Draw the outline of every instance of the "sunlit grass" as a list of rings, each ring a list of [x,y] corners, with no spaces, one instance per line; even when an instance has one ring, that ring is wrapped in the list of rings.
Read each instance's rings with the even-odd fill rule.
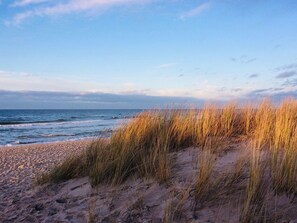
[[[38,183],[57,182],[83,176],[89,176],[92,185],[104,184],[120,184],[132,177],[152,178],[161,183],[168,182],[172,174],[170,153],[178,151],[191,146],[196,147],[201,150],[198,160],[198,173],[194,187],[196,204],[211,197],[208,193],[221,194],[218,190],[222,190],[235,185],[242,180],[245,172],[249,179],[245,180],[246,188],[240,216],[241,222],[249,222],[253,220],[261,222],[264,216],[265,204],[265,195],[268,189],[276,193],[297,194],[297,100],[288,99],[278,106],[273,106],[268,100],[264,100],[258,107],[247,105],[239,108],[233,103],[220,108],[215,105],[207,105],[202,110],[190,109],[158,110],[143,112],[129,122],[121,126],[118,130],[113,132],[110,139],[101,139],[94,141],[84,153],[79,156],[71,157],[38,179]],[[231,144],[234,140],[248,144],[246,149],[252,151],[252,155],[238,161],[234,167],[234,171],[226,176],[222,175],[215,180],[211,179],[215,162],[215,157]]]

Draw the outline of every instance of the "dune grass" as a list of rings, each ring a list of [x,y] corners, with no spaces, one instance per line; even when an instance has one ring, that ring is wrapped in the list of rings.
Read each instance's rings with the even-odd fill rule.
[[[269,181],[265,178],[266,162],[262,161],[265,160],[265,154],[261,154],[260,150],[256,150],[254,147],[253,151],[250,166],[249,176],[245,198],[240,218],[240,222],[244,223],[253,222],[264,222],[265,206],[265,199],[268,189],[268,185]]]
[[[94,141],[84,154],[79,157],[71,157],[48,173],[43,176],[37,181],[41,183],[48,182],[55,182],[81,176],[90,176],[93,185],[104,183],[119,184],[123,182],[130,176],[134,176],[150,178],[154,178],[160,182],[164,182],[170,177],[170,160],[168,157],[169,152],[176,151],[191,146],[201,146],[204,150],[209,149],[213,152],[217,152],[220,144],[230,136],[235,136],[238,132],[234,131],[240,127],[235,125],[241,123],[233,105],[220,110],[213,106],[208,106],[202,110],[159,110],[144,112],[139,115],[127,124],[125,124],[112,134],[111,138],[107,140],[101,139]],[[239,133],[244,133],[242,129]]]
[[[171,164],[170,153],[192,146],[200,148],[203,152],[199,160],[197,179],[195,185],[195,198],[198,203],[217,183],[210,185],[211,177],[215,155],[221,153],[233,140],[249,142],[251,146],[247,147],[253,151],[249,164],[248,177],[241,216],[241,222],[251,222],[250,215],[257,216],[257,219],[262,219],[265,206],[265,189],[270,188],[276,193],[297,194],[297,100],[287,99],[278,106],[274,106],[266,99],[258,106],[249,105],[238,107],[233,103],[220,108],[215,105],[207,105],[202,109],[174,109],[147,111],[140,114],[128,123],[124,124],[117,130],[113,132],[110,139],[96,139],[82,155],[71,157],[38,179],[38,183],[56,182],[82,176],[89,176],[91,181],[92,185],[104,184],[120,184],[131,177],[155,178],[160,183],[167,182],[171,174]],[[229,176],[228,180],[222,178],[223,182],[233,183],[238,181],[243,170],[244,163],[239,163],[235,168],[234,173]]]
[[[197,208],[197,204],[200,203],[207,198],[211,188],[211,177],[213,172],[214,162],[214,155],[210,153],[212,152],[209,150],[205,150],[201,155],[198,160],[199,164],[199,170],[197,178],[195,184],[195,202],[196,200],[195,208]]]

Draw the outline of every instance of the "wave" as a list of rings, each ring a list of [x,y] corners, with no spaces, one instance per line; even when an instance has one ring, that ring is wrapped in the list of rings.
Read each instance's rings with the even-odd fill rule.
[[[112,129],[101,129],[103,130],[85,131],[81,132],[67,133],[53,133],[45,134],[27,135],[21,135],[16,137],[19,139],[40,139],[47,138],[64,137],[71,137],[75,136],[88,135],[90,136],[99,134],[109,133],[113,131]]]
[[[70,120],[64,119],[57,119],[55,120],[39,121],[0,121],[0,126],[9,125],[16,125],[33,124],[38,124],[49,123],[53,123],[66,122]]]
[[[116,131],[117,128],[123,124],[127,123],[129,120],[137,115],[138,111],[129,112],[109,111],[86,111],[73,111],[75,112],[53,111],[46,112],[40,111],[31,111],[27,112],[20,111],[4,112],[0,110],[0,146],[7,145],[7,146],[11,145],[41,143],[57,141],[74,140],[86,138],[109,137],[112,131]]]
[[[26,122],[19,122],[19,124],[16,123],[18,122],[13,122],[13,124],[6,124],[9,122],[5,122],[5,124],[1,124],[4,122],[0,122],[0,128],[1,127],[6,129],[9,128],[29,127],[47,126],[50,125],[77,125],[78,128],[81,124],[83,124],[92,123],[97,126],[111,126],[118,125],[121,120],[124,122],[128,121],[128,119],[121,119],[97,120],[88,120],[76,121],[72,121],[66,120],[68,121],[62,121],[62,119],[57,119],[59,120],[51,121],[46,121]],[[68,129],[69,126],[67,126]]]
[[[0,121],[0,126],[27,126],[25,125],[30,126],[36,124],[42,124],[61,123],[70,123],[77,124],[82,123],[95,122],[111,120],[122,120],[120,119],[127,120],[132,118],[134,117],[115,117],[117,116],[112,117],[103,119],[87,120],[75,121],[72,120],[77,118],[72,117],[69,119],[59,119],[53,120],[35,121]]]
[[[16,138],[21,139],[27,139],[38,138],[40,139],[45,138],[60,137],[67,137],[76,136],[76,134],[69,134],[65,133],[65,134],[60,133],[62,134],[56,133],[58,134],[43,134],[37,135],[39,134],[35,135],[21,135]]]
[[[83,139],[94,139],[100,137],[110,137],[113,131],[117,131],[115,130],[107,129],[103,129],[101,130],[89,131],[70,133],[63,133],[49,134],[23,135],[16,137],[16,138],[15,142],[10,140],[6,142],[2,142],[5,144],[0,143],[0,146],[6,146],[21,145],[28,144],[45,143],[54,142],[71,141],[75,141]]]
[[[61,142],[74,141],[78,141],[88,139],[96,139],[99,137],[97,136],[87,136],[83,137],[69,138],[61,140],[57,139],[58,140],[42,141],[33,141],[23,142],[17,141],[12,144],[6,144],[2,146],[4,146],[11,147],[15,145],[20,145],[35,144],[39,144],[54,143]]]
[[[43,134],[39,136],[42,137],[47,138],[56,137],[68,137],[75,136],[78,134]]]
[[[14,142],[14,144],[19,145],[34,144],[39,142],[36,141],[25,141],[27,142],[15,141],[17,142]]]

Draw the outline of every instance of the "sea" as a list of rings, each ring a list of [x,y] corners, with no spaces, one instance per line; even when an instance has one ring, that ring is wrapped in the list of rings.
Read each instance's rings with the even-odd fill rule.
[[[121,125],[127,122],[141,112],[143,110],[0,110],[0,146],[9,146],[25,144],[45,143],[49,142],[72,141],[84,139],[89,139],[103,137],[108,137]]]

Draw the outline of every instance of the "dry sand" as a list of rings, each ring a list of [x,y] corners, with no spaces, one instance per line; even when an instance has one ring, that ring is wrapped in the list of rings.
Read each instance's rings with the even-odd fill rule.
[[[69,155],[82,151],[91,141],[86,141],[65,142],[41,144],[26,145],[9,147],[0,147],[0,222],[8,220],[12,222],[16,221],[16,217],[19,210],[15,210],[15,208],[25,209],[25,207],[21,207],[21,201],[26,193],[32,189],[34,181],[37,175],[51,168]],[[25,217],[30,213],[23,212],[19,213]]]
[[[159,184],[153,180],[137,179],[130,179],[120,186],[100,186],[95,188],[91,187],[87,177],[52,185],[36,186],[31,185],[34,179],[41,172],[49,169],[69,155],[81,151],[88,145],[89,141],[79,141],[14,147],[0,148],[0,222],[90,222],[91,218],[98,222],[164,222],[166,213],[171,213],[171,217],[168,222],[172,222],[172,215],[179,216],[177,222],[239,222],[240,202],[244,198],[243,194],[246,184],[238,184],[233,191],[215,198],[203,203],[198,207],[194,208],[193,186],[198,173],[197,158],[201,152],[196,148],[190,148],[171,154],[172,161],[171,178],[167,184]],[[215,162],[215,177],[223,172],[227,172],[231,170],[246,148],[242,145],[235,144],[225,152],[218,156]],[[271,200],[274,205],[281,207],[285,210],[275,222],[297,222],[297,203],[284,196],[277,200]]]

